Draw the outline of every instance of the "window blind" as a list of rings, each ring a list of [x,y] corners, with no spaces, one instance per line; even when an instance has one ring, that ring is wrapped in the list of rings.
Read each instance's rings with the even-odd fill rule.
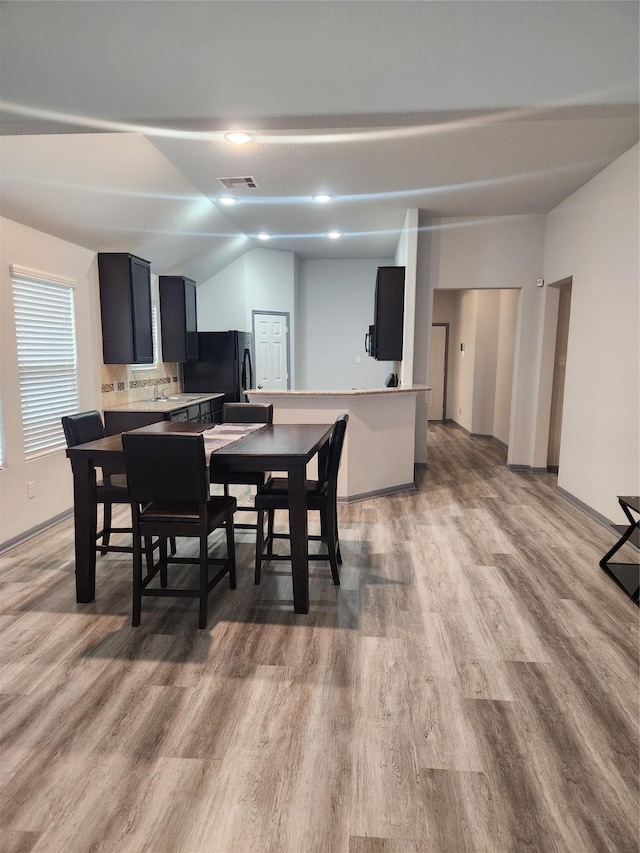
[[[60,421],[62,416],[78,411],[77,364],[73,288],[69,285],[18,276],[14,273],[12,277],[18,361],[18,366],[25,458],[29,459],[67,446]]]

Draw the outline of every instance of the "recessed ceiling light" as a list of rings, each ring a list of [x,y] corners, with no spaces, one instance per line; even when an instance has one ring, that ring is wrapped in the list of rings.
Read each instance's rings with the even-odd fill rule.
[[[312,197],[314,201],[315,201],[319,203],[326,203],[330,201],[331,201],[331,196],[330,196],[326,194],[317,194]]]
[[[225,140],[233,144],[242,145],[253,141],[253,136],[245,132],[229,132],[224,135]]]
[[[232,197],[222,197],[218,199],[219,203],[225,205],[229,206],[234,205],[237,203],[237,199],[236,199]]]
[[[257,234],[257,238],[262,241],[267,241],[271,239],[271,235],[268,234],[264,232]]]
[[[332,231],[327,234],[328,238],[333,239],[339,239],[342,235],[340,232],[336,231]]]

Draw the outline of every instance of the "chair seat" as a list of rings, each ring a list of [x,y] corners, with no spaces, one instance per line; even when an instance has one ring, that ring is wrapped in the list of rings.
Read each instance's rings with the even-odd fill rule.
[[[268,480],[259,490],[255,498],[256,508],[263,509],[288,509],[288,478],[276,477]],[[319,509],[317,505],[326,503],[327,485],[326,481],[306,480],[305,485],[309,509]]]
[[[111,474],[109,483],[103,480],[99,480],[96,485],[97,489],[97,498],[98,502],[121,503],[130,503],[126,475],[122,474]]]
[[[171,525],[190,523],[197,525],[199,521],[198,503],[164,503],[152,502],[143,506],[140,515],[141,525],[146,522]],[[236,507],[236,499],[232,497],[215,496],[209,499],[207,503],[207,508],[209,525],[213,527],[219,526],[228,510],[235,511]]]

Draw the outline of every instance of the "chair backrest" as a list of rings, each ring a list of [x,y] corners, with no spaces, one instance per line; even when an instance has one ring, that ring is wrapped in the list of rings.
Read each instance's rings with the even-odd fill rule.
[[[224,423],[258,423],[273,424],[273,404],[237,403],[224,403],[222,417]]]
[[[122,434],[127,479],[131,501],[139,503],[157,502],[174,503],[205,503],[209,496],[209,486],[203,436],[199,434],[170,434],[158,435],[132,432]]]
[[[105,430],[100,413],[97,411],[90,411],[66,416],[61,419],[66,441],[68,447],[71,447],[101,438],[105,437]]]
[[[329,448],[327,456],[326,473],[326,480],[334,485],[337,481],[340,462],[349,415],[345,413],[336,418],[329,444]]]

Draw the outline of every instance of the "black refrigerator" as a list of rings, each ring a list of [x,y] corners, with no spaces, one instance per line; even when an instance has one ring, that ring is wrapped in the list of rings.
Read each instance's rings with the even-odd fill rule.
[[[224,392],[226,402],[246,402],[244,391],[252,387],[253,379],[251,356],[251,334],[239,331],[227,331],[225,332],[198,332],[198,360],[183,363],[183,383],[185,392]]]

